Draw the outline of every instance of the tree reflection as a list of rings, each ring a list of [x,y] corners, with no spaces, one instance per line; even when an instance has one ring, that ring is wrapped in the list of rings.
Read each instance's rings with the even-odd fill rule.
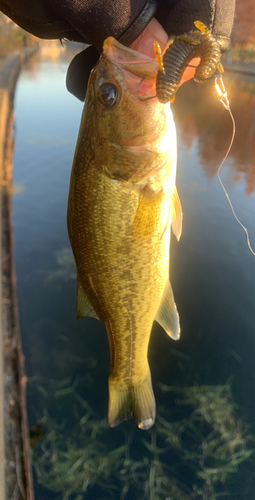
[[[185,146],[190,149],[196,138],[198,142],[198,152],[201,163],[201,167],[206,176],[211,178],[215,176],[227,150],[231,139],[232,131],[232,124],[229,114],[217,100],[214,90],[214,81],[209,81],[202,86],[192,82],[183,86],[178,92],[173,108],[177,129]],[[229,155],[229,167],[227,182],[231,187],[241,180],[245,180],[247,196],[252,194],[255,189],[255,118],[254,114],[255,106],[255,83],[242,81],[234,77],[225,76],[224,80],[228,93],[231,108],[236,124],[236,132],[234,142]]]

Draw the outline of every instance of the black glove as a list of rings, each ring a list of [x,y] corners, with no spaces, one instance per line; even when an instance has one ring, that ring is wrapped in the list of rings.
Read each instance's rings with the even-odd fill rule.
[[[129,45],[139,36],[156,13],[157,4],[156,0],[0,0],[0,9],[15,22],[24,29],[40,38],[49,39],[64,39],[91,44],[94,48],[89,48],[76,56],[70,65],[67,76],[67,89],[82,101],[85,97],[87,81],[91,70],[98,59],[102,48],[103,41],[109,36],[113,36],[125,45]]]
[[[158,0],[158,9],[155,17],[169,35],[179,35],[195,29],[194,25],[194,21],[198,20],[204,23],[211,32],[214,37],[220,44],[223,51],[227,48],[230,42],[230,37],[233,24],[235,8],[235,0]]]
[[[129,46],[141,33],[153,17],[157,19],[169,35],[177,35],[194,29],[194,21],[198,20],[203,22],[212,32],[214,36],[221,44],[224,49],[228,44],[233,22],[235,0],[80,0],[0,0],[0,8],[3,12],[24,29],[41,38],[52,39],[66,39],[93,45],[76,56],[69,66],[67,77],[67,89],[80,99],[84,101],[87,82],[90,72],[98,59],[104,39],[109,36],[113,36],[125,45]]]
[[[92,69],[98,60],[104,39],[108,36],[114,36],[123,44],[128,46],[139,36],[156,13],[156,0],[148,0],[137,17],[135,18],[133,22],[119,37],[113,34],[114,33],[113,29],[109,26],[108,30],[103,37],[100,29],[94,31],[94,36],[97,37],[97,42],[95,42],[95,46],[91,46],[81,52],[74,57],[69,66],[66,79],[66,83],[67,89],[83,102],[85,99],[86,89],[89,76]],[[99,27],[101,26],[102,19],[101,17]],[[139,1],[136,1],[136,5],[138,5]],[[108,5],[106,1],[104,5]]]
[[[136,39],[156,13],[157,5],[157,0],[0,0],[0,10],[8,16],[21,27],[34,35],[44,39],[64,39],[91,44],[99,51],[101,51],[103,42],[108,36],[112,36],[125,45],[129,45]]]
[[[233,24],[235,5],[235,0],[157,0],[158,6],[155,16],[169,36],[174,35],[179,35],[195,29],[194,21],[198,20],[204,23],[212,33],[214,37],[220,44],[223,52],[227,48],[230,42],[230,36]],[[68,70],[66,83],[68,90],[81,100],[85,100],[86,88],[86,84],[91,70],[98,60],[99,54],[95,49],[90,48],[77,55],[71,63]],[[143,29],[145,28],[142,15],[134,22],[133,32],[136,36],[130,36],[130,30],[132,30],[132,26],[127,30],[124,37],[119,39],[124,44],[129,45],[141,32],[138,28],[140,22]],[[153,16],[148,16],[146,22],[146,26]],[[153,9],[150,10],[152,15]]]

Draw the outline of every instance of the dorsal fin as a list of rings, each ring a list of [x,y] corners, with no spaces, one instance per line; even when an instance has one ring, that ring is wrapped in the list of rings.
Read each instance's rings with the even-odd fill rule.
[[[176,186],[175,185],[171,201],[171,217],[172,221],[171,222],[173,231],[178,241],[179,241],[182,231],[182,222],[183,216],[181,204],[177,190]]]
[[[168,281],[165,287],[160,306],[155,319],[172,339],[177,340],[180,338],[180,332],[179,315],[175,303],[172,288],[170,282]]]
[[[92,317],[98,319],[99,319],[88,299],[79,280],[78,275],[77,277],[77,293],[76,314],[76,319],[82,318],[85,317]]]

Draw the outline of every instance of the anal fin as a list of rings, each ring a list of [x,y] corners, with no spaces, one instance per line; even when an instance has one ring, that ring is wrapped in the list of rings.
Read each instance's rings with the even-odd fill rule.
[[[76,313],[76,319],[82,318],[85,317],[92,317],[98,319],[99,319],[91,304],[84,291],[78,276],[77,277],[77,292]]]
[[[177,340],[180,338],[180,332],[179,315],[175,303],[172,288],[170,282],[168,281],[165,287],[162,297],[161,303],[155,319],[172,339]]]

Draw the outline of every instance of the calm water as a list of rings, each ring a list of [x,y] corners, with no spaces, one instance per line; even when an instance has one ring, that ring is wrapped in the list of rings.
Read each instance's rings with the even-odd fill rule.
[[[28,378],[27,397],[33,461],[36,500],[176,499],[253,498],[254,488],[254,385],[255,260],[248,248],[245,234],[234,218],[216,175],[218,167],[228,147],[231,135],[231,121],[227,112],[214,100],[212,86],[189,83],[179,90],[174,107],[178,136],[178,163],[177,184],[184,214],[182,238],[179,243],[172,239],[171,252],[171,280],[181,320],[182,333],[180,342],[171,341],[156,323],[153,328],[149,350],[149,358],[157,405],[158,418],[154,427],[148,432],[139,431],[132,420],[114,429],[108,429],[105,420],[107,409],[107,382],[109,367],[109,349],[104,325],[90,318],[75,321],[76,280],[74,264],[67,235],[66,216],[69,177],[82,108],[82,104],[65,90],[65,73],[72,53],[64,52],[59,59],[39,56],[23,70],[17,86],[16,99],[13,217],[16,247],[16,261],[22,338]],[[255,176],[254,155],[255,133],[255,80],[238,79],[232,76],[225,77],[237,129],[234,145],[221,173],[238,217],[249,230],[251,244],[255,249]]]

